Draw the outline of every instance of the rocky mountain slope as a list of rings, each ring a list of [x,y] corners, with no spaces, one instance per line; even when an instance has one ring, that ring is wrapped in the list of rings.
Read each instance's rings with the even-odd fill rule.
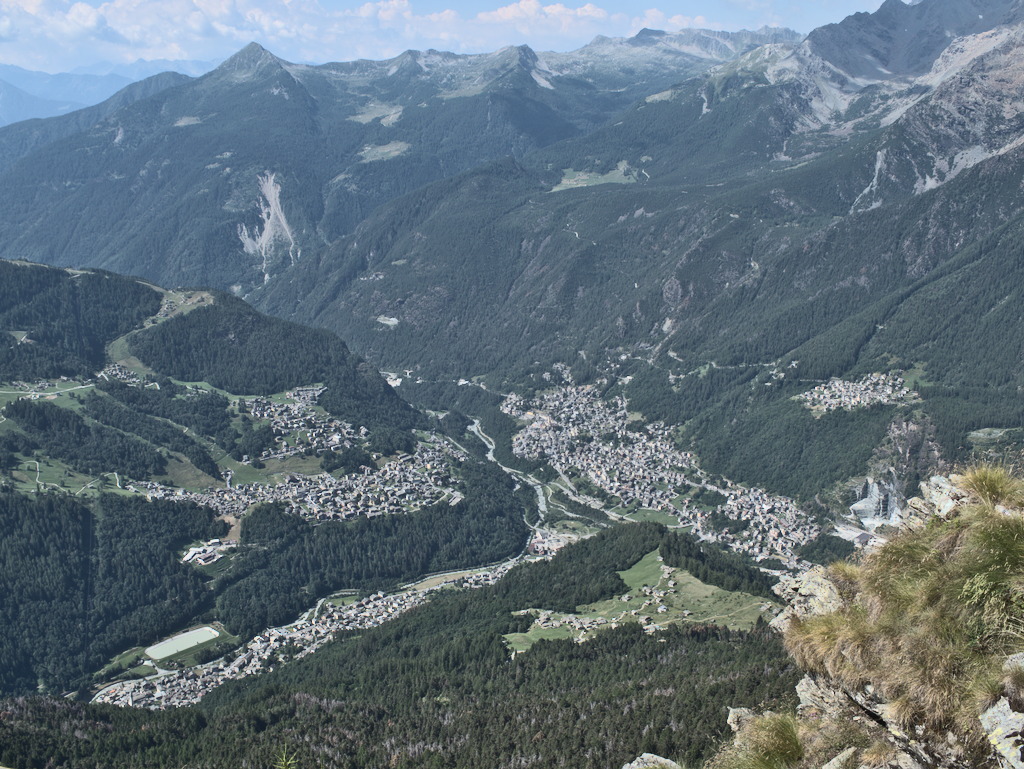
[[[946,3],[936,0],[913,6],[890,2],[874,16],[859,15],[815,33],[793,51],[769,45],[708,75],[645,99],[614,125],[527,156],[521,163],[478,168],[458,180],[414,193],[367,218],[356,234],[291,270],[254,298],[265,308],[345,330],[366,350],[388,362],[427,363],[431,354],[456,347],[471,350],[456,363],[485,371],[496,362],[475,352],[510,334],[525,341],[511,352],[530,356],[531,345],[558,345],[548,355],[640,345],[722,359],[782,356],[894,290],[903,291],[1018,215],[1019,197],[1001,182],[1014,174],[1021,132],[1018,75],[1022,27],[1010,25],[973,31],[977,24],[950,28],[946,49],[912,66],[888,61],[905,41],[876,34],[893,13],[913,14],[922,36]],[[855,67],[823,57],[840,35],[863,56],[879,57],[896,69],[872,79]],[[823,307],[816,321],[784,335],[778,328],[794,305]],[[430,310],[443,297],[452,314]],[[400,321],[387,329],[376,321],[381,315]],[[1008,11],[984,19],[1019,19]],[[456,314],[473,322],[450,324]],[[958,178],[956,190],[938,190]]]
[[[1024,565],[1015,534],[1021,530],[1022,482],[1001,466],[978,465],[962,475],[935,477],[921,486],[922,496],[911,500],[910,514],[888,540],[852,562],[843,562],[780,582],[779,590],[791,607],[773,623],[785,634],[787,647],[807,673],[796,689],[800,701],[794,717],[778,713],[756,717],[746,708],[730,712],[730,724],[738,731],[737,740],[708,765],[714,769],[738,769],[759,750],[759,759],[782,769],[821,767],[982,769],[1021,766],[1021,642],[1014,629],[1022,616],[1015,581]]]

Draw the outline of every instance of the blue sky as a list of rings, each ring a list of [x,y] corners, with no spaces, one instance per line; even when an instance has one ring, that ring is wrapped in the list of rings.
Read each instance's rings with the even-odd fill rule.
[[[284,59],[317,63],[361,58],[386,59],[408,49],[434,48],[464,53],[496,50],[504,46],[526,43],[539,50],[571,50],[587,43],[596,35],[629,36],[645,26],[673,31],[686,27],[734,30],[765,25],[786,26],[805,32],[856,12],[876,10],[882,0],[588,0],[365,0],[356,3],[343,0],[0,0],[0,62],[54,73],[101,61],[123,63],[143,59],[221,60],[254,39]]]

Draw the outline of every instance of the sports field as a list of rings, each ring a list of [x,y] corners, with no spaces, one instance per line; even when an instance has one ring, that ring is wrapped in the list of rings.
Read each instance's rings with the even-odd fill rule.
[[[155,660],[161,660],[179,653],[205,642],[218,638],[220,634],[217,630],[209,626],[204,626],[170,638],[147,648],[145,654]]]

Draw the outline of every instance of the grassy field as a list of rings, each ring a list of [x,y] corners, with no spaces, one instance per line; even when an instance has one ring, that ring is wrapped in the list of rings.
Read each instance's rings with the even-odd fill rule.
[[[445,582],[470,576],[483,572],[488,570],[478,568],[457,572],[447,573],[427,578],[407,586],[408,591],[423,591],[437,586]]]
[[[585,537],[598,533],[601,528],[588,522],[577,519],[566,519],[555,522],[550,528],[557,533]]]
[[[680,523],[677,517],[662,511],[644,508],[640,508],[626,516],[631,520],[637,522],[652,522],[662,524],[669,527],[678,527]]]
[[[270,475],[283,475],[291,473],[311,475],[316,475],[322,473],[319,456],[305,456],[301,454],[283,459],[270,459],[265,462],[266,468],[263,472]]]
[[[506,642],[513,651],[523,651],[539,640],[554,638],[578,638],[582,631],[571,625],[582,623],[585,627],[581,634],[585,640],[601,630],[629,622],[637,622],[653,628],[679,623],[716,624],[735,629],[750,629],[762,615],[767,619],[774,615],[774,605],[762,598],[743,593],[730,592],[702,582],[683,570],[665,568],[657,551],[652,551],[627,571],[618,572],[629,592],[605,601],[579,607],[574,615],[549,614],[546,618],[547,627],[541,627],[541,610],[530,610],[538,619],[528,632],[505,635]]]
[[[563,640],[575,637],[573,629],[563,626],[558,628],[543,628],[535,627],[526,633],[518,633],[508,634],[504,636],[507,645],[513,652],[522,652],[527,650],[535,643],[542,640]]]
[[[629,184],[636,183],[636,178],[627,175],[628,165],[625,161],[621,161],[615,169],[605,174],[567,169],[563,173],[563,177],[561,182],[550,190],[551,193],[569,189],[593,186],[601,184]]]
[[[350,594],[348,595],[338,595],[332,596],[326,599],[326,602],[337,607],[344,607],[353,604],[359,600],[359,596]]]
[[[204,490],[213,487],[223,487],[225,482],[216,480],[194,467],[191,463],[172,453],[167,461],[167,472],[165,476],[155,479],[162,483],[194,491]]]
[[[197,565],[194,567],[204,574],[212,578],[217,576],[229,570],[231,566],[233,559],[232,555],[226,555],[207,565]]]
[[[86,493],[97,493],[99,484],[97,478],[74,472],[67,466],[53,459],[41,458],[38,463],[38,473],[36,460],[22,461],[10,474],[17,490],[23,492],[34,492],[38,485],[47,489],[57,489],[79,494],[84,488]],[[108,490],[116,488],[112,478],[107,481]]]

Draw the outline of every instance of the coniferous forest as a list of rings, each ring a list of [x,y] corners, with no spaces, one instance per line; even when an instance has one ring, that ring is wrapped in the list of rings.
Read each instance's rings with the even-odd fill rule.
[[[694,763],[710,755],[726,731],[727,706],[779,706],[789,701],[797,674],[775,634],[762,626],[745,633],[705,626],[677,627],[649,636],[636,624],[605,632],[584,644],[546,640],[513,657],[501,635],[523,629],[532,619],[512,613],[525,608],[551,608],[613,596],[626,588],[615,573],[663,543],[664,529],[647,524],[617,528],[565,550],[555,560],[517,567],[500,584],[480,590],[440,594],[425,606],[373,630],[344,634],[322,651],[270,675],[219,688],[198,707],[164,712],[142,712],[25,697],[7,703],[0,729],[0,762],[13,766],[70,765],[88,767],[199,765],[210,767],[270,766],[285,748],[303,765],[316,766],[322,761],[348,769],[391,763],[411,767],[506,765],[527,762],[545,766],[596,767],[621,765],[647,750]]]

